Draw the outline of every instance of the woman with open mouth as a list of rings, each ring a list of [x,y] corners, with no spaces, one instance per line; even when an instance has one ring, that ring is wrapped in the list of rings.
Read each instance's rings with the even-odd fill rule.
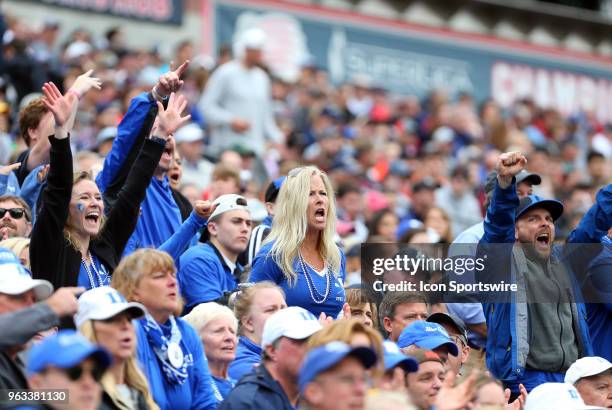
[[[110,284],[110,274],[117,265],[130,236],[135,229],[141,203],[145,197],[147,188],[171,134],[189,117],[180,117],[186,103],[185,97],[172,95],[165,111],[162,106],[158,113],[158,127],[153,135],[145,142],[113,207],[104,222],[104,205],[101,194],[91,173],[83,172],[73,174],[73,162],[69,137],[77,110],[79,97],[93,87],[100,88],[100,80],[91,77],[91,70],[79,77],[66,95],[62,95],[53,83],[46,83],[43,87],[43,101],[55,119],[55,135],[49,137],[51,145],[50,156],[50,167],[46,186],[41,194],[42,200],[37,221],[32,231],[30,250],[33,277],[49,280],[56,288],[66,286],[79,286],[89,289]]]
[[[287,306],[299,306],[320,317],[337,317],[341,310],[345,301],[345,294],[343,286],[346,274],[345,269],[345,257],[334,241],[336,214],[333,188],[327,175],[314,166],[307,166],[292,169],[281,187],[276,204],[274,220],[271,231],[253,263],[250,281],[257,282],[268,280],[277,284],[285,291]]]

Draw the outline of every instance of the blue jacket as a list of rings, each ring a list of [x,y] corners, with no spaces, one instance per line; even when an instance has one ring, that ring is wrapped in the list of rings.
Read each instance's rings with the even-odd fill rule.
[[[228,368],[228,373],[229,377],[235,380],[239,380],[244,376],[252,371],[255,366],[261,363],[262,348],[246,337],[240,335],[236,351],[236,356]]]
[[[203,218],[196,214],[195,209],[186,220],[182,224],[178,230],[157,249],[166,252],[172,256],[175,262],[177,271],[180,269],[180,258],[183,253],[190,245],[195,235],[198,233],[199,229],[206,225],[207,219]]]
[[[482,303],[489,331],[487,342],[487,366],[495,378],[502,380],[513,392],[518,392],[518,383],[524,383],[528,389],[547,381],[563,381],[563,375],[558,373],[543,372],[525,369],[529,350],[529,318],[527,304],[516,300],[526,300],[525,282],[522,278],[524,265],[517,253],[513,253],[512,261],[487,261],[487,266],[508,266],[512,262],[512,282],[518,285],[518,292],[512,292],[510,303]],[[515,210],[519,202],[516,192],[515,180],[506,190],[496,184],[484,223],[485,233],[480,243],[479,252],[486,248],[481,244],[511,244],[515,242]],[[588,329],[586,307],[583,303],[572,303],[572,312],[580,356],[592,355],[592,347]],[[593,214],[589,212],[571,237],[578,241],[587,236],[586,232],[581,232],[581,226],[600,226],[598,222],[592,220]],[[574,286],[571,296],[574,301],[580,300],[580,291],[574,276],[570,280]],[[560,256],[561,249],[554,247],[551,258],[556,258]],[[597,203],[593,208],[606,207],[610,204]]]
[[[295,410],[286,394],[279,383],[274,379],[267,370],[263,364],[241,379],[233,390],[219,406],[218,410]]]
[[[189,312],[192,308],[201,303],[215,301],[223,297],[225,292],[232,292],[236,290],[238,282],[234,274],[227,265],[219,251],[209,242],[191,248],[186,251],[180,259],[180,269],[178,272],[178,277],[181,294],[185,300],[185,313]],[[239,273],[242,271],[242,267],[237,264],[236,267]]]
[[[140,145],[148,133],[157,112],[157,105],[150,93],[142,93],[134,98],[131,102],[127,112],[118,127],[118,134],[109,153],[105,159],[103,170],[98,174],[96,181],[101,192],[103,192],[109,210],[112,206],[114,194],[122,184],[126,168],[130,168],[136,145]],[[146,197],[141,206],[141,213],[136,228],[125,249],[124,256],[139,248],[146,247],[158,248],[178,230],[182,221],[180,210],[174,199],[167,177],[160,180],[153,177],[146,193]]]
[[[188,379],[181,385],[167,383],[156,355],[148,341],[146,333],[140,323],[136,320],[137,346],[137,357],[143,371],[147,378],[154,401],[159,405],[160,409],[165,410],[179,409],[183,410],[194,409],[215,409],[217,404],[211,385],[212,383],[207,360],[204,354],[201,341],[193,328],[182,319],[176,317],[176,322],[180,329],[182,341],[193,357],[194,364],[188,370]]]

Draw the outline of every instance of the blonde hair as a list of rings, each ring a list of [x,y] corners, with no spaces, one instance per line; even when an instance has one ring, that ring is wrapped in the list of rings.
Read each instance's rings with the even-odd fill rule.
[[[65,238],[72,247],[81,253],[82,247],[71,232],[71,229],[68,225],[68,217],[64,225],[63,233]],[[95,183],[95,179],[91,171],[82,171],[73,173],[73,188],[78,183],[85,180],[91,181]],[[100,227],[98,233],[102,231],[104,227],[106,220],[104,213],[100,214]]]
[[[383,344],[383,340],[380,334],[371,327],[365,325],[358,319],[342,319],[336,321],[320,330],[320,331],[312,335],[307,342],[307,351],[334,341],[340,341],[350,345],[353,338],[356,334],[360,333],[364,334],[369,338],[371,347],[376,353],[377,357],[377,368],[381,373],[383,370],[383,361],[384,355]]]
[[[250,313],[253,300],[258,290],[263,289],[276,289],[281,293],[284,300],[286,297],[284,291],[276,284],[270,281],[261,281],[245,289],[240,291],[236,297],[234,304],[234,314],[238,321],[239,326],[238,333],[242,335],[243,321]]]
[[[326,225],[320,236],[319,251],[329,264],[335,275],[340,270],[340,252],[334,241],[336,215],[334,190],[328,176],[315,166],[305,166],[291,171],[282,185],[277,198],[274,221],[270,233],[264,243],[275,241],[269,254],[281,269],[290,285],[294,285],[298,275],[293,268],[293,264],[299,253],[299,248],[306,236],[308,221],[307,210],[309,201],[310,185],[310,179],[312,175],[320,176],[326,189],[328,200]]]
[[[165,252],[154,249],[146,248],[142,248],[123,258],[115,270],[112,275],[111,286],[120,292],[129,301],[135,301],[134,296],[135,291],[144,275],[150,275],[155,272],[171,272],[176,273],[176,269],[172,257]],[[174,315],[179,317],[183,308],[183,300],[179,297]]]
[[[30,239],[21,237],[15,237],[0,241],[0,247],[6,248],[10,250],[19,258],[19,256],[25,249],[29,248],[30,244]],[[27,264],[28,265],[24,265],[29,269],[31,265]]]
[[[231,310],[227,307],[214,302],[210,302],[206,303],[202,303],[193,308],[190,313],[182,318],[189,323],[196,331],[199,334],[209,322],[217,318],[222,317],[229,318],[235,332],[237,331],[238,321]]]
[[[133,355],[126,360],[124,370],[125,384],[130,387],[135,389],[142,394],[149,410],[157,410],[159,409],[150,392],[150,387],[145,376],[139,367],[136,359]],[[109,395],[115,406],[122,410],[130,410],[130,408],[122,401],[116,386],[118,386],[111,371],[107,371],[100,381],[104,391]],[[83,323],[79,329],[80,333],[93,343],[98,344],[96,335],[94,325],[92,320],[88,320]]]
[[[378,329],[378,312],[376,304],[365,300],[362,295],[362,289],[350,288],[345,290],[345,294],[346,298],[345,301],[349,306],[351,310],[356,309],[362,309],[363,306],[368,305],[370,308],[372,316],[371,318],[373,325],[372,325],[374,329]]]

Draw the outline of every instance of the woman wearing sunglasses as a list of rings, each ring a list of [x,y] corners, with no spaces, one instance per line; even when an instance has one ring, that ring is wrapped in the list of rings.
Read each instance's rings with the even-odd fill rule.
[[[116,290],[107,286],[92,289],[82,294],[78,300],[78,311],[74,318],[75,323],[80,332],[90,341],[104,348],[109,352],[113,359],[112,365],[102,378],[101,383],[103,390],[102,403],[98,410],[157,410],[159,406],[154,402],[149,389],[149,385],[144,375],[138,366],[135,356],[137,340],[133,320],[146,316],[144,306],[139,303],[129,302]]]
[[[318,316],[337,318],[345,301],[345,294],[343,286],[346,274],[345,269],[345,256],[334,242],[336,214],[333,189],[328,176],[313,165],[292,170],[281,187],[275,207],[274,223],[265,243],[254,260],[250,281],[257,282],[268,280],[277,284],[285,291],[287,306],[300,306]]]
[[[212,387],[212,380],[199,336],[189,324],[178,316],[182,310],[182,302],[179,295],[175,266],[172,257],[164,252],[152,249],[141,249],[123,258],[113,274],[112,287],[116,289],[131,302],[138,302],[145,306],[147,312],[145,317],[135,322],[137,342],[137,356],[149,383],[152,396],[161,409],[216,409],[217,403]]]
[[[80,286],[89,289],[110,284],[110,274],[117,264],[129,238],[134,230],[138,219],[140,206],[170,134],[186,120],[180,116],[186,102],[184,97],[171,95],[166,111],[162,107],[158,113],[158,128],[155,135],[146,140],[113,207],[104,222],[104,205],[101,194],[91,174],[84,171],[73,176],[73,163],[69,136],[78,107],[78,97],[93,87],[100,88],[100,80],[90,77],[91,70],[77,78],[74,86],[63,96],[52,82],[43,86],[43,101],[55,119],[55,135],[50,137],[50,167],[36,224],[32,230],[30,252],[33,277],[49,280],[55,287]]]

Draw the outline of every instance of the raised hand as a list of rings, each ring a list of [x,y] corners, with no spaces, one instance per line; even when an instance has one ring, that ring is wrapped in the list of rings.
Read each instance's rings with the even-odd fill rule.
[[[73,92],[80,98],[92,88],[101,89],[101,83],[100,79],[95,77],[91,77],[93,70],[90,70],[77,77],[77,78],[74,82],[70,88],[68,92]]]
[[[16,163],[0,167],[0,175],[9,175],[11,172],[16,170],[20,167],[21,163],[22,162],[18,162]]]
[[[498,177],[498,181],[501,187],[506,189],[511,183],[513,177],[526,167],[527,160],[523,154],[519,152],[511,152],[507,153],[504,153],[499,156],[496,166]]]
[[[159,130],[158,135],[163,138],[166,138],[191,119],[191,115],[182,116],[182,113],[185,109],[187,105],[187,99],[182,95],[178,95],[171,92],[167,107],[164,111],[163,105],[159,101],[157,102],[158,108],[158,124]]]
[[[454,384],[457,375],[450,371],[446,373],[446,377],[436,399],[435,408],[438,410],[461,410],[465,408],[473,398],[476,390],[475,385],[478,373],[474,372],[462,383],[456,386]]]
[[[77,97],[71,93],[69,93],[64,97],[54,83],[49,82],[44,84],[42,89],[43,93],[42,101],[53,115],[55,120],[56,127],[63,127],[68,121],[72,113],[73,109],[76,109]]]
[[[519,388],[520,394],[513,402],[506,405],[504,410],[523,410],[528,394],[526,389],[523,384],[519,384]],[[511,393],[510,389],[505,389],[504,393],[506,403],[509,400]]]
[[[212,205],[210,201],[208,201],[199,200],[195,202],[194,207],[194,212],[199,216],[203,218],[208,218],[213,212],[217,205],[213,206]]]
[[[181,77],[188,67],[190,62],[191,61],[187,60],[174,70],[172,70],[173,62],[171,62],[171,71],[161,75],[156,85],[153,90],[161,97],[164,98],[168,96],[174,92],[178,92],[185,82],[181,78]]]

